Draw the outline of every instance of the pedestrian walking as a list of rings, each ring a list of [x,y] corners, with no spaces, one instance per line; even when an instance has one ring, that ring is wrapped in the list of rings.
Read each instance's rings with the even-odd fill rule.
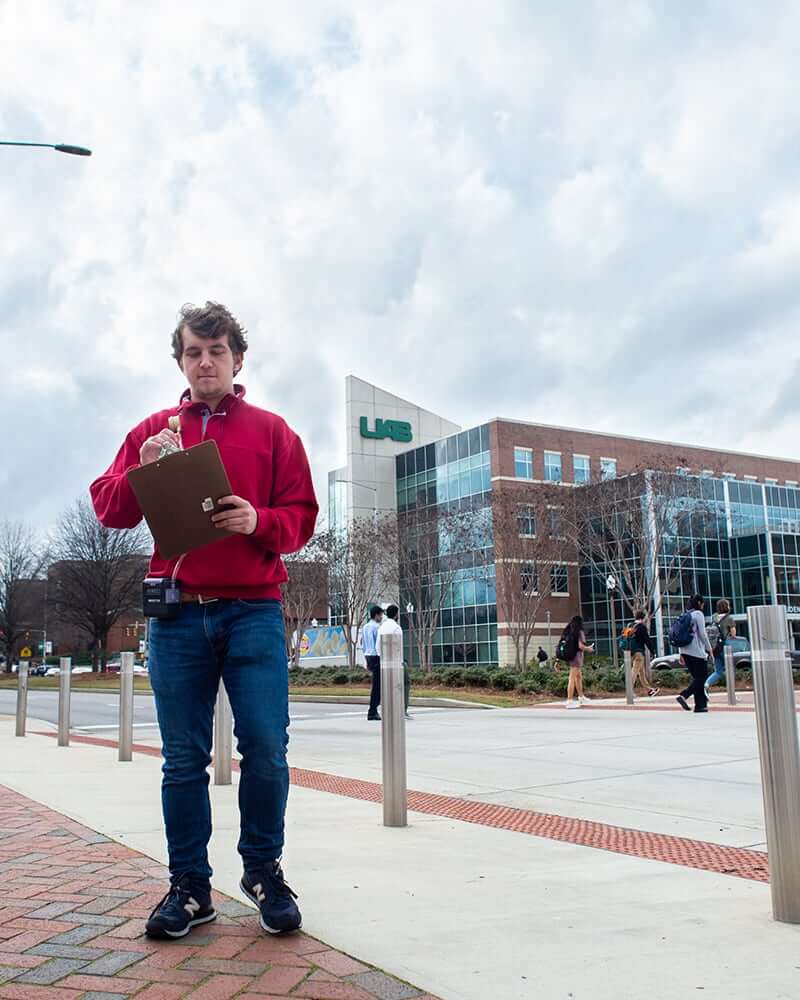
[[[670,640],[678,646],[682,663],[690,673],[692,679],[689,685],[676,697],[683,710],[690,711],[687,698],[694,698],[694,713],[704,713],[708,711],[705,684],[708,673],[708,661],[713,659],[712,648],[706,631],[703,610],[705,602],[701,595],[696,594],[691,597],[688,608],[673,625],[670,631]]]
[[[536,655],[540,667],[543,667],[548,660],[548,653],[544,650],[542,646],[539,646],[538,651]]]
[[[590,652],[594,651],[594,646],[587,643],[584,631],[583,620],[581,616],[575,615],[563,630],[559,643],[557,653],[557,659],[566,662],[569,667],[569,674],[565,707],[569,709],[576,708],[589,702],[583,695],[582,672],[585,652]],[[577,701],[572,700],[577,693]]]
[[[194,926],[214,920],[208,851],[212,822],[208,789],[215,701],[221,679],[230,699],[241,761],[239,786],[241,890],[258,908],[261,928],[272,934],[298,930],[302,917],[281,867],[289,776],[286,754],[288,739],[288,666],[279,588],[288,577],[280,555],[298,551],[313,534],[318,509],[306,454],[301,441],[281,417],[245,402],[245,387],[234,383],[248,347],[245,330],[224,306],[209,302],[202,307],[184,305],[172,337],[172,353],[188,383],[178,405],[149,416],[130,431],[109,469],[90,486],[97,519],[111,529],[133,528],[143,517],[127,477],[128,470],[158,461],[164,450],[188,448],[210,438],[216,442],[233,491],[220,499],[211,520],[226,532],[217,543],[166,561],[156,547],[148,573],[181,599],[149,622],[149,669],[163,748],[162,802],[171,885],[144,925],[149,938],[182,939]],[[181,437],[169,425],[178,419]]]
[[[368,721],[381,721],[381,717],[378,711],[381,699],[380,660],[377,647],[377,642],[380,626],[383,619],[383,609],[376,605],[370,609],[370,621],[363,627],[361,641],[366,663],[366,668],[371,672],[371,682],[370,699],[367,717]]]
[[[705,682],[706,695],[708,698],[709,688],[718,682],[725,673],[724,648],[728,640],[736,637],[736,629],[731,613],[731,606],[727,600],[721,598],[716,605],[716,612],[712,617],[712,621],[707,630],[709,641],[713,650],[714,664],[715,669]]]
[[[649,650],[651,655],[655,655],[655,642],[649,631],[644,610],[639,609],[635,613],[635,623],[629,638],[631,657],[631,680],[632,688],[635,694],[637,680],[646,689],[649,697],[653,697],[658,694],[659,689],[650,685],[647,676],[647,668],[645,650]]]

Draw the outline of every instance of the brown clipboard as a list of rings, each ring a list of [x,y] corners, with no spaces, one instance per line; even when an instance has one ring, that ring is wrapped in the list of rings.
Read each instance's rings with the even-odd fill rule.
[[[228,537],[233,534],[215,526],[211,520],[211,515],[219,511],[218,499],[233,493],[216,443],[210,440],[184,450],[175,452],[149,464],[130,470],[126,475],[162,557],[169,559]]]

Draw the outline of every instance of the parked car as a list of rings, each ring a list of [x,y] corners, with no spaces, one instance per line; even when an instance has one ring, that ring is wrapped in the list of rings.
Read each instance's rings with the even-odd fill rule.
[[[58,676],[60,673],[60,667],[56,666],[49,666],[45,671],[44,676]]]
[[[738,669],[752,669],[752,656],[749,641],[743,638],[727,639],[726,647],[732,648],[734,667]],[[667,655],[653,658],[650,665],[654,670],[677,669],[683,669],[679,661],[680,655],[677,651]],[[790,650],[790,656],[793,669],[800,669],[800,650]]]
[[[81,674],[92,673],[92,666],[77,666],[71,668],[71,675]]]

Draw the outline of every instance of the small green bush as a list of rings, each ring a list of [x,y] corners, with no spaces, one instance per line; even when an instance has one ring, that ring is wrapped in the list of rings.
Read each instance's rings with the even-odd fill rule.
[[[486,688],[489,686],[489,675],[485,670],[477,669],[469,669],[464,672],[464,679],[467,686]]]
[[[465,678],[463,669],[451,668],[442,672],[442,681],[445,686],[452,687],[465,687]]]
[[[350,677],[348,673],[344,671],[339,671],[334,674],[332,678],[332,683],[335,685],[345,685],[349,683]]]
[[[518,679],[517,675],[508,670],[502,670],[494,674],[493,683],[496,690],[503,691],[512,691],[516,689]]]

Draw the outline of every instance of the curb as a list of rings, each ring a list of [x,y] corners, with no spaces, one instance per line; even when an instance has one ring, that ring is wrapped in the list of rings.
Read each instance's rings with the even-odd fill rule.
[[[447,698],[421,697],[410,696],[409,707],[437,707],[486,710],[499,708],[490,703],[465,701]],[[301,703],[305,702],[312,703],[369,705],[369,697],[352,695],[351,696],[311,695],[290,694],[288,701]]]

